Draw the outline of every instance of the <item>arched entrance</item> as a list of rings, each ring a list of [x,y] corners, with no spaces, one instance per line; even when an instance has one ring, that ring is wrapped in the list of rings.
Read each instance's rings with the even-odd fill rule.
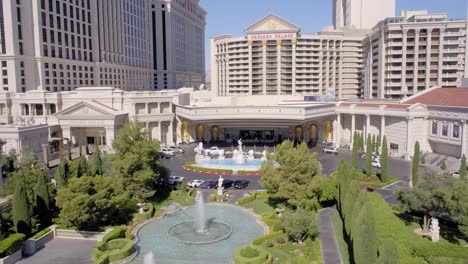
[[[309,139],[312,140],[318,140],[319,137],[318,128],[316,124],[310,124],[309,127]]]
[[[325,121],[323,124],[323,134],[324,140],[325,142],[329,141],[333,141],[333,125],[331,121]]]
[[[190,142],[191,129],[190,125],[187,121],[183,121],[181,125],[181,140],[186,142]]]
[[[204,139],[205,130],[205,126],[202,124],[198,124],[196,127],[196,139],[199,141]]]
[[[301,126],[296,126],[294,132],[295,139],[300,140],[302,140],[304,138],[304,134],[303,127]]]
[[[217,140],[215,141],[219,140],[219,128],[218,126],[215,126],[211,127],[211,140]]]

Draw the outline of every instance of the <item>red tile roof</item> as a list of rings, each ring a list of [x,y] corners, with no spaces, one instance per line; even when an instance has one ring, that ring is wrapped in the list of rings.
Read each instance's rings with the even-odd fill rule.
[[[420,103],[422,104],[438,106],[461,107],[468,107],[468,88],[438,88],[420,95],[417,95],[404,103],[411,104]]]

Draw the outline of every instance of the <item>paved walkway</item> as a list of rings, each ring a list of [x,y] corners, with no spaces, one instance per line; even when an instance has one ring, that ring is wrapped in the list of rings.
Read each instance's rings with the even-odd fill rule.
[[[391,204],[395,204],[398,203],[398,199],[397,198],[394,194],[394,192],[397,188],[405,186],[408,186],[408,183],[404,181],[400,180],[396,182],[386,186],[383,188],[376,190],[377,193],[381,194],[381,195],[385,200],[386,201]]]
[[[88,264],[93,263],[91,256],[91,251],[92,247],[96,244],[96,241],[85,240],[69,239],[56,239],[46,244],[42,249],[41,249],[33,255],[18,262],[18,264]]]
[[[318,211],[319,223],[319,235],[321,247],[321,251],[324,264],[337,264],[342,263],[340,252],[336,239],[336,235],[331,218],[331,214],[337,211],[335,207],[329,207],[322,209]]]

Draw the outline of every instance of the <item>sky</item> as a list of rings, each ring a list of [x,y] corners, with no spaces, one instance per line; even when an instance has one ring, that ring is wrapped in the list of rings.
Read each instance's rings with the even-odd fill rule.
[[[250,25],[258,20],[271,13],[278,15],[300,27],[302,33],[314,33],[320,31],[325,25],[332,25],[332,0],[201,0],[200,5],[207,12],[206,21],[205,49],[206,71],[209,72],[210,66],[210,50],[209,41],[210,37],[222,35],[245,36],[243,30]],[[432,13],[448,13],[450,19],[462,18],[466,17],[466,7],[468,0],[396,0],[396,15],[402,10],[414,10],[425,9]]]

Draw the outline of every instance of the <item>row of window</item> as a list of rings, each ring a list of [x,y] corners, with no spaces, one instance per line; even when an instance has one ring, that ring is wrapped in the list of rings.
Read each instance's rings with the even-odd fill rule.
[[[455,139],[460,139],[461,129],[460,124],[458,123],[451,123],[444,121],[432,121],[431,131],[431,135],[436,136],[444,137],[448,138],[450,132],[450,138]]]

